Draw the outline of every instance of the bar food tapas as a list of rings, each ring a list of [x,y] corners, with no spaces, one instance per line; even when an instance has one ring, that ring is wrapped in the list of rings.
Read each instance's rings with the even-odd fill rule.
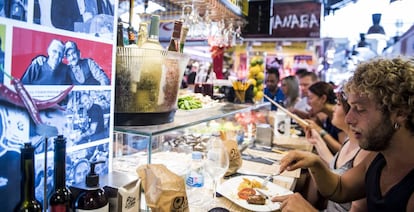
[[[221,184],[218,189],[218,192],[225,197],[236,204],[246,209],[253,211],[272,211],[280,209],[280,203],[276,202],[272,202],[268,196],[276,196],[281,195],[292,194],[293,192],[280,186],[273,183],[267,183],[266,188],[261,188],[262,186],[263,179],[259,177],[253,176],[237,176],[226,181]],[[256,192],[259,188],[261,192]],[[262,192],[267,194],[263,196]]]

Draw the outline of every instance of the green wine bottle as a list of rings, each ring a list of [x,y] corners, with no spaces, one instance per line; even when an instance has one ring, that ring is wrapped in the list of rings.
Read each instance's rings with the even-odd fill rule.
[[[64,135],[60,135],[55,138],[54,143],[54,190],[49,199],[49,212],[65,212],[72,211],[72,195],[70,189],[66,185],[66,139],[62,136]]]
[[[14,211],[17,212],[41,212],[42,210],[41,204],[39,202],[35,197],[34,174],[34,147],[29,143],[25,143],[21,150],[21,200],[17,205]]]

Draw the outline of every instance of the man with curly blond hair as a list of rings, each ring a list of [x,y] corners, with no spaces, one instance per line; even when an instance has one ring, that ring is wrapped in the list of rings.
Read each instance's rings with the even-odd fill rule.
[[[371,155],[359,164],[345,173],[341,176],[332,173],[319,157],[301,151],[292,151],[282,159],[281,170],[293,170],[299,168],[308,168],[313,176],[321,194],[336,202],[345,202],[366,197],[367,199],[365,211],[414,211],[414,116],[414,58],[397,57],[395,58],[376,58],[358,65],[354,75],[346,85],[346,91],[351,108],[346,116],[346,120],[354,137],[358,140],[360,147],[366,150],[372,151]],[[281,202],[282,211],[317,211],[298,194],[288,196],[276,197],[271,200]]]

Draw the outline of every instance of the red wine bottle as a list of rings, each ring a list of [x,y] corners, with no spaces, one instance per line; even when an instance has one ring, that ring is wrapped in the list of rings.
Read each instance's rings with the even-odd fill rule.
[[[62,136],[64,135],[60,135],[55,138],[54,143],[54,190],[49,199],[49,212],[65,212],[72,211],[72,195],[70,189],[66,185],[66,138]]]
[[[35,197],[34,174],[34,147],[29,143],[25,143],[21,150],[21,189],[21,199],[15,209],[15,212],[41,212],[42,208],[40,203]]]

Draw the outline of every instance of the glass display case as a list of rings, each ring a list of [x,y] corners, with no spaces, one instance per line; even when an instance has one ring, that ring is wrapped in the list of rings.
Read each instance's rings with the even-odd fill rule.
[[[178,109],[173,122],[159,125],[137,126],[114,126],[114,154],[112,166],[114,171],[118,171],[136,174],[136,169],[141,165],[155,163],[161,163],[175,173],[180,175],[184,173],[188,167],[186,166],[191,158],[191,151],[194,150],[202,151],[207,140],[214,134],[216,134],[223,130],[234,131],[240,147],[254,140],[256,123],[266,121],[268,112],[270,111],[270,103],[248,104],[218,103],[216,106],[188,111]]]

